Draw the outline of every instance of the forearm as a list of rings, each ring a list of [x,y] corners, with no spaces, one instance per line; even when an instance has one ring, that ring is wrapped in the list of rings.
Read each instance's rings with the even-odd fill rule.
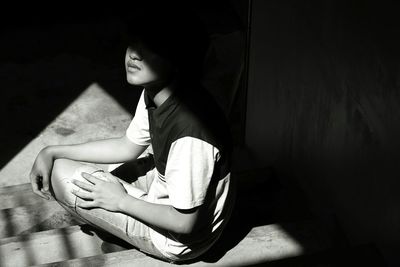
[[[124,198],[122,198],[119,204],[119,211],[158,228],[172,232],[180,234],[187,234],[191,233],[194,229],[198,217],[198,213],[197,209],[191,213],[182,213],[177,210],[173,207],[169,205],[165,205],[152,203],[135,198],[127,194]]]
[[[62,145],[50,146],[46,148],[46,151],[53,159],[64,158],[80,161],[99,163],[105,163],[107,164],[125,162],[137,158],[147,147],[137,145],[129,141],[126,136],[118,138],[113,138],[72,145]]]

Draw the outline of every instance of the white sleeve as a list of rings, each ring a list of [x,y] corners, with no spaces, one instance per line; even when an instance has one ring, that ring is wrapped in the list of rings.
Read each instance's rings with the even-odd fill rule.
[[[135,114],[131,122],[126,131],[126,135],[129,140],[138,145],[145,146],[150,145],[150,135],[149,131],[148,112],[145,106],[144,97],[144,90],[143,90],[138,103]]]
[[[183,137],[172,143],[170,149],[165,172],[165,176],[169,198],[173,207],[180,209],[190,209],[202,205],[204,202],[214,169],[215,163],[219,154],[218,149],[205,141],[191,137]]]

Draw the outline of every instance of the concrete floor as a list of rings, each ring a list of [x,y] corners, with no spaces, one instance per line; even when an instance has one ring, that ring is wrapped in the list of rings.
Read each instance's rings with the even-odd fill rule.
[[[38,152],[44,147],[48,145],[61,144],[69,144],[85,142],[91,140],[100,139],[119,136],[123,135],[132,117],[131,113],[126,110],[102,88],[97,83],[93,83],[87,88],[64,110],[57,116],[35,137],[4,166],[0,171],[0,186],[6,186],[19,184],[29,182],[29,173],[34,160]]]

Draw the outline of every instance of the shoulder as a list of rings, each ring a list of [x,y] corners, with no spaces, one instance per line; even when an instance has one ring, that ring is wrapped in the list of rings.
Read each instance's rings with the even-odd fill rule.
[[[176,139],[184,137],[191,137],[202,140],[217,147],[222,147],[226,141],[230,140],[230,134],[228,122],[223,112],[214,99],[205,89],[199,88],[184,88],[182,92],[178,92],[175,97],[176,97],[179,104],[176,111],[177,115],[173,123],[174,131],[176,134]]]

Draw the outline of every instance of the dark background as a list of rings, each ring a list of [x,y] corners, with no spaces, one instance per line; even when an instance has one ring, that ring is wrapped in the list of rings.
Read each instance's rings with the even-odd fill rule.
[[[297,183],[305,190],[315,211],[327,220],[332,226],[339,225],[344,230],[350,244],[375,243],[394,266],[399,266],[400,216],[399,182],[400,78],[400,27],[399,4],[395,1],[312,1],[253,1],[247,111],[246,142],[261,166],[273,166],[279,174],[280,179]]]

